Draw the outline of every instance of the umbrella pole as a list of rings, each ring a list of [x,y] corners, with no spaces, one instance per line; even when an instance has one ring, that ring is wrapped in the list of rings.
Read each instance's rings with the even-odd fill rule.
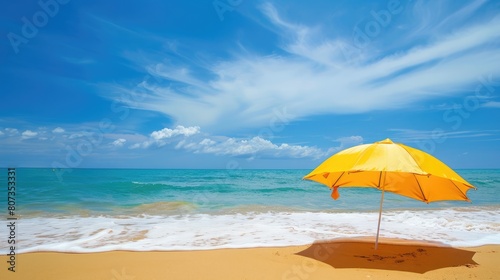
[[[379,233],[381,220],[382,208],[384,196],[384,191],[382,188],[382,192],[380,204],[379,215],[377,231],[375,246],[375,250],[377,250],[378,246]]]

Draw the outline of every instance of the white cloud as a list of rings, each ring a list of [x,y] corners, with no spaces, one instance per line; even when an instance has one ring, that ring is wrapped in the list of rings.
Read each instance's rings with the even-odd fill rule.
[[[150,135],[149,139],[145,141],[131,145],[129,148],[132,149],[143,148],[147,148],[153,145],[160,147],[165,145],[171,141],[175,140],[176,136],[190,137],[200,132],[200,127],[196,126],[186,127],[179,125],[174,128],[175,129],[165,128],[157,131],[153,131]]]
[[[178,135],[182,135],[187,137],[195,134],[199,133],[200,129],[201,128],[197,126],[191,127],[185,127],[180,125],[173,129],[165,128],[161,130],[152,132],[150,137],[157,141],[164,139],[171,138]]]
[[[63,128],[59,127],[56,128],[51,131],[54,133],[59,133],[57,134],[61,133],[64,133],[65,131]]]
[[[487,102],[483,104],[482,103],[482,107],[493,108],[500,108],[500,102],[494,101],[490,101],[488,102]]]
[[[13,128],[5,128],[6,134],[10,136],[13,136],[18,134],[19,133],[17,129]]]
[[[414,41],[413,47],[380,56],[385,50],[361,49],[350,47],[346,38],[325,38],[317,29],[290,22],[282,18],[273,6],[267,4],[263,10],[271,23],[275,25],[286,43],[282,48],[286,53],[279,55],[237,55],[230,59],[216,63],[205,69],[210,79],[201,78],[194,66],[158,63],[146,66],[150,74],[161,82],[155,83],[150,79],[141,83],[138,90],[145,94],[142,100],[124,100],[130,107],[160,112],[172,117],[175,122],[191,126],[199,125],[212,132],[220,132],[247,127],[267,126],[276,116],[275,111],[279,108],[286,108],[291,120],[322,114],[347,114],[389,109],[404,109],[416,102],[445,95],[462,94],[464,89],[478,83],[476,78],[485,75],[500,76],[500,53],[493,47],[500,37],[500,19],[486,20],[474,26],[463,25],[447,35],[434,38],[433,42]],[[162,139],[171,137],[176,132],[167,130],[158,132],[152,137]],[[351,50],[361,53],[354,62],[347,59]],[[129,87],[122,90],[129,91]]]
[[[73,134],[69,135],[68,139],[74,139],[79,138],[84,136],[86,135],[82,132],[74,132],[76,133],[71,133]]]
[[[225,138],[221,141],[217,141],[212,139],[206,138],[198,142],[189,142],[187,141],[179,142],[176,148],[181,148],[198,153],[203,153],[219,155],[239,156],[262,157],[279,157],[302,158],[310,157],[317,158],[324,155],[324,151],[318,148],[314,147],[295,145],[284,143],[278,145],[260,137],[254,137],[250,139]]]
[[[21,139],[24,139],[22,140],[33,138],[37,136],[38,134],[39,133],[29,130],[27,130],[22,133]]]
[[[199,144],[202,146],[212,146],[216,144],[216,142],[210,139],[206,138],[202,140]]]
[[[118,139],[112,142],[111,145],[115,147],[122,147],[125,143],[128,140],[121,138],[119,139]]]
[[[153,146],[160,147],[170,144],[174,145],[175,149],[181,149],[196,153],[233,156],[247,156],[250,158],[260,157],[285,158],[318,158],[325,155],[324,151],[315,147],[297,145],[293,145],[285,143],[277,144],[265,139],[261,137],[245,138],[237,138],[221,136],[210,136],[206,134],[202,136],[194,136],[201,133],[199,127],[190,127],[178,126],[173,129],[166,128],[151,133],[148,140],[135,143],[129,146],[130,149],[146,149]]]
[[[129,149],[137,149],[142,147],[143,148],[147,148],[142,144],[144,143],[136,143],[134,144],[130,146],[129,145]]]

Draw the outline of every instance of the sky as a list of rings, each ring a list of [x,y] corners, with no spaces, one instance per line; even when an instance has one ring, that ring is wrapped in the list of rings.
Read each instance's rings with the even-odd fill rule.
[[[390,0],[372,1],[227,0],[153,1],[42,0],[38,1],[7,1],[0,10],[0,99],[0,167],[96,168],[292,168],[311,169],[336,152],[355,145],[374,142],[389,138],[432,154],[453,168],[500,168],[500,1],[451,1]]]

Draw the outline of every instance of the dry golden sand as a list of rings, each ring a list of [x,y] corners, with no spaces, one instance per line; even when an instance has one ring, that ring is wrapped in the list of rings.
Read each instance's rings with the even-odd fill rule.
[[[307,246],[297,246],[270,248],[230,249],[195,251],[141,252],[116,251],[112,252],[81,254],[43,252],[20,254],[16,256],[16,272],[8,271],[7,255],[0,256],[1,264],[0,279],[36,279],[65,280],[80,279],[84,280],[95,279],[117,280],[166,279],[325,279],[500,279],[500,245],[463,248],[454,248],[426,243],[412,243],[402,240],[392,240],[384,239],[376,251],[373,247],[373,239],[347,239],[320,242]]]

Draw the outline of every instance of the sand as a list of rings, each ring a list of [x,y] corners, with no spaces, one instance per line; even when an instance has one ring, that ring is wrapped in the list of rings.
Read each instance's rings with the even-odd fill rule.
[[[373,239],[345,239],[320,242],[306,246],[190,251],[175,251],[141,252],[118,251],[97,253],[68,253],[42,252],[17,254],[15,272],[8,271],[7,255],[0,256],[1,264],[0,279],[38,279],[63,280],[79,279],[134,280],[147,279],[151,280],[172,279],[361,279],[500,279],[500,245],[489,245],[477,247],[455,248],[429,243],[390,239],[382,239],[378,249],[374,250]]]

